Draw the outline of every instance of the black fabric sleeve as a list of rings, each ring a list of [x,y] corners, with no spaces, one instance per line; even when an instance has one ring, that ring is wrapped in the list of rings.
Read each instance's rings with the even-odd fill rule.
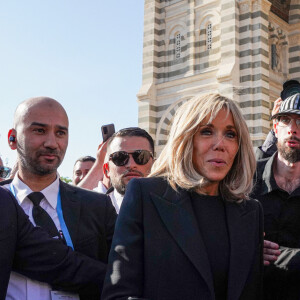
[[[126,299],[129,297],[141,297],[143,293],[143,229],[142,197],[140,187],[137,181],[132,180],[128,185],[116,224],[115,232],[109,257],[108,267],[101,299],[107,300],[112,299]]]
[[[74,251],[69,247],[65,246],[61,241],[55,239],[49,238],[47,234],[41,229],[32,225],[27,216],[14,198],[10,200],[15,202],[15,206],[17,217],[17,240],[13,265],[14,270],[26,276],[36,280],[45,282],[54,285],[58,288],[76,292],[85,287],[89,286],[94,288],[102,285],[106,270],[106,264],[89,258]]]

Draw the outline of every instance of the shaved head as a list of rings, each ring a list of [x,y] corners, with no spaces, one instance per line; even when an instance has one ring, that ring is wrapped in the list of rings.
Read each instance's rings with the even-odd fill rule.
[[[63,107],[59,102],[54,99],[47,97],[33,97],[35,98],[30,98],[20,103],[16,109],[14,116],[14,123],[13,127],[17,130],[17,127],[21,125],[35,107],[40,107],[46,109],[55,109],[62,110],[67,118],[67,113]]]
[[[68,131],[69,121],[65,110],[61,104],[52,98],[46,97],[38,97],[28,99],[19,104],[15,112],[14,119],[14,128],[10,130],[9,135],[13,137],[9,142],[10,147],[17,150],[19,163],[19,175],[25,175],[23,179],[32,175],[44,176],[52,174],[55,179],[57,170],[63,159],[68,145]]]

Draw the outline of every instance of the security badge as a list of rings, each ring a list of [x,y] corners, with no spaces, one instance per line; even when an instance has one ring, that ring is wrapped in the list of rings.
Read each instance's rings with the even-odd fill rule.
[[[51,300],[80,300],[79,296],[80,295],[71,293],[59,291],[51,291]]]

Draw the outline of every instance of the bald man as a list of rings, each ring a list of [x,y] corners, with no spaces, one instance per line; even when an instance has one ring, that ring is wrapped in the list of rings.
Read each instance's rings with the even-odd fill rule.
[[[18,162],[18,170],[13,180],[5,181],[1,183],[14,194],[23,209],[33,224],[42,227],[52,237],[60,240],[77,251],[103,262],[103,271],[106,267],[107,258],[111,243],[116,215],[115,211],[108,196],[85,190],[72,186],[60,181],[57,169],[63,161],[68,144],[68,131],[69,123],[67,114],[61,104],[55,100],[47,97],[38,97],[26,100],[17,107],[14,118],[14,127],[9,131],[8,140],[9,145],[12,150],[17,150]],[[7,299],[36,299],[51,300],[51,287],[47,284],[31,280],[12,271],[7,294]],[[97,289],[93,290],[90,289],[80,294],[80,299],[99,299],[101,291]],[[73,296],[67,299],[78,299]]]

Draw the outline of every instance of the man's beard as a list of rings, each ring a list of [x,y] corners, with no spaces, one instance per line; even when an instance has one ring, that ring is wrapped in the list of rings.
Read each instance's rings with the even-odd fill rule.
[[[37,151],[35,154],[37,158],[36,159],[27,153],[25,149],[23,149],[18,143],[18,145],[17,149],[20,163],[20,165],[31,173],[33,174],[42,176],[51,174],[55,172],[56,174],[58,168],[61,163],[61,156],[59,155],[58,154],[56,150],[48,149],[44,151]],[[57,163],[53,165],[45,166],[41,165],[37,159],[39,156],[46,153],[48,154],[57,155]]]
[[[111,182],[112,186],[116,189],[118,193],[124,196],[125,194],[127,185],[125,184],[124,180],[123,180],[126,175],[127,174],[132,172],[138,174],[142,177],[144,177],[144,174],[139,171],[130,169],[128,169],[120,176],[116,178],[117,177],[111,176],[110,179],[111,177]]]
[[[286,138],[282,144],[278,142],[277,144],[278,152],[282,157],[284,159],[290,163],[295,163],[299,161],[300,161],[300,149],[298,148],[290,148],[286,146],[285,145],[286,142],[291,139],[296,141],[300,143],[300,139],[296,138],[297,137],[293,137],[288,139],[287,140]]]
[[[124,196],[125,195],[126,187],[125,183],[123,182],[122,177],[120,177],[115,180],[113,179],[115,178],[111,177],[111,182],[112,186],[116,189],[118,193]]]

